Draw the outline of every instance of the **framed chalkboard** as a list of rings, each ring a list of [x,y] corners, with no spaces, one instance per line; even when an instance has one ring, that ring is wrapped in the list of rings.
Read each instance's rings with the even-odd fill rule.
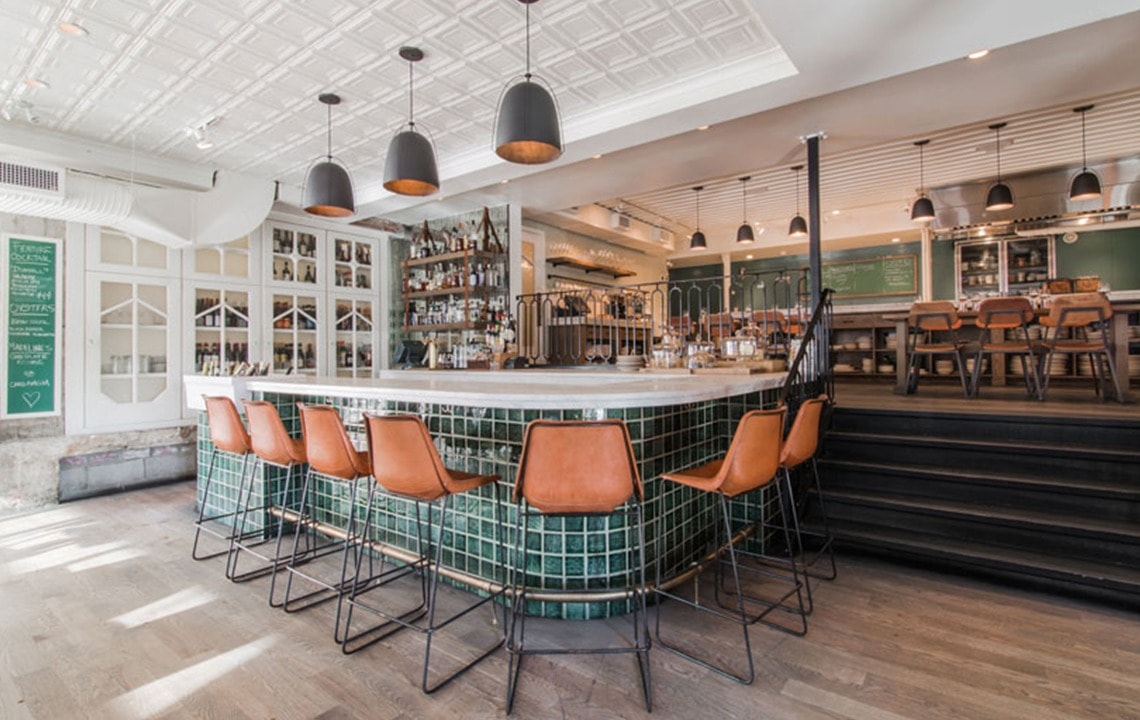
[[[0,341],[0,379],[4,391],[0,401],[0,417],[31,417],[60,414],[60,291],[60,242],[56,239],[5,235],[0,238]]]
[[[836,297],[847,298],[904,295],[916,295],[918,291],[917,272],[917,256],[913,254],[825,263],[822,267],[822,286],[834,290]]]

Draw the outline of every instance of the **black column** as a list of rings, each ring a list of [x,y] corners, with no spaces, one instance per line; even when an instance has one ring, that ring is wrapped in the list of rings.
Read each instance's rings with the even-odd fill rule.
[[[807,153],[808,187],[809,265],[811,279],[811,306],[808,311],[813,313],[820,300],[821,292],[821,229],[819,155],[820,134],[806,137]]]

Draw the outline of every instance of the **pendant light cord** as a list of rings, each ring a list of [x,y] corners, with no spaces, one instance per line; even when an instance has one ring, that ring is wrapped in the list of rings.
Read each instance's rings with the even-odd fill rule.
[[[1086,139],[1085,130],[1085,121],[1087,110],[1081,110],[1082,128],[1082,161],[1083,171],[1087,172],[1088,168],[1087,167]]]
[[[331,152],[331,111],[332,105],[328,103],[327,108],[327,159],[331,161],[332,157]]]
[[[1001,181],[1001,158],[1000,135],[1001,126],[996,128],[996,146],[997,168],[997,180],[999,184]]]
[[[699,188],[696,192],[696,229],[698,233],[700,230],[700,191]]]
[[[410,61],[408,62],[409,72],[409,126],[414,128],[414,79],[413,77],[414,63]]]
[[[800,173],[800,169],[798,167],[796,170],[796,182],[795,180],[796,188],[797,205],[796,212],[797,216],[801,215],[800,214],[800,190],[798,182],[798,178]]]
[[[742,190],[743,212],[742,222],[747,223],[747,179],[742,180]]]
[[[526,12],[526,72],[525,76],[528,81],[532,78],[530,68],[530,25],[529,12],[530,4],[526,2],[525,14]]]
[[[920,149],[920,195],[924,196],[925,185],[924,180],[924,147],[925,143],[919,145]]]

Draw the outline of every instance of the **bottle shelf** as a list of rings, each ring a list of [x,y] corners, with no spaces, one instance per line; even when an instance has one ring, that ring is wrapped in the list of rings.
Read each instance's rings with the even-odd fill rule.
[[[477,286],[465,285],[447,288],[440,288],[431,290],[413,291],[406,292],[406,298],[411,299],[417,299],[453,295],[462,295],[470,293],[495,294],[501,294],[507,292],[506,288],[499,286],[489,286],[485,285]]]
[[[477,250],[465,250],[434,255],[424,258],[408,258],[404,263],[406,267],[415,267],[450,261],[461,261],[465,259],[482,259],[499,258],[505,253]]]
[[[402,326],[403,331],[408,332],[428,332],[441,331],[464,330],[481,330],[485,328],[485,323],[460,322],[462,323],[430,324],[424,324],[406,325]]]

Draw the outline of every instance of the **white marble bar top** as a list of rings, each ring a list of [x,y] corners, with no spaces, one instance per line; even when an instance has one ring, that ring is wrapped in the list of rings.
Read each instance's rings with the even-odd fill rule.
[[[378,378],[362,379],[277,376],[259,377],[224,377],[184,376],[184,385],[188,407],[204,410],[203,395],[226,395],[237,401],[250,398],[254,392],[260,392],[449,404],[479,407],[522,409],[556,409],[649,407],[699,402],[781,387],[786,377],[785,372],[753,375],[691,375],[620,372],[590,369],[559,370],[449,371],[408,370],[383,371]]]

